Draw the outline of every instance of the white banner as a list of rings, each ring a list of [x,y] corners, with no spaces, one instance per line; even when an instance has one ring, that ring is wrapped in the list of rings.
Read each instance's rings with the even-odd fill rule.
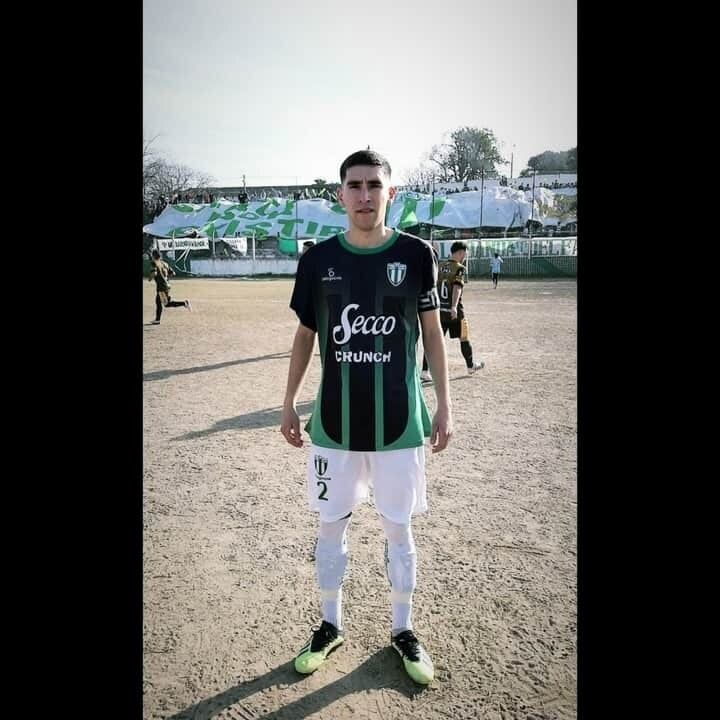
[[[162,251],[191,249],[195,250],[202,249],[209,249],[209,243],[207,238],[188,238],[182,237],[174,239],[166,239],[158,237],[157,241],[158,245],[158,249]]]
[[[238,232],[259,238],[269,235],[288,239],[312,237],[322,240],[348,228],[346,211],[339,204],[323,199],[302,200],[298,201],[273,198],[263,202],[235,203],[223,200],[211,204],[195,205],[186,204],[168,205],[153,222],[143,227],[143,232],[160,237],[169,237],[173,234],[180,235],[196,230],[198,234],[212,238],[234,237]],[[481,199],[481,191],[471,191],[440,198],[411,192],[399,192],[389,209],[387,226],[402,229],[421,223],[452,228],[475,228],[481,225],[481,212],[483,227],[500,229],[523,228],[531,217],[539,222],[552,213],[554,194],[545,188],[536,188],[534,212],[531,205],[531,192],[518,191],[508,187],[497,186],[485,189]]]
[[[233,248],[234,250],[243,255],[247,254],[247,237],[223,237],[222,240]]]

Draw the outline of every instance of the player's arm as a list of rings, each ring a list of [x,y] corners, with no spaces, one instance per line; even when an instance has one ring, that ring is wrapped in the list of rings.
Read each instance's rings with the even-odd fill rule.
[[[455,320],[457,317],[457,307],[462,291],[462,286],[458,283],[454,283],[452,291],[452,298],[450,312],[451,319]]]
[[[281,417],[281,426],[280,430],[288,443],[296,447],[302,447],[303,443],[300,430],[300,423],[296,408],[296,402],[303,385],[311,359],[315,341],[315,332],[299,322],[293,343],[285,396]]]
[[[438,309],[419,313],[423,337],[423,345],[433,380],[437,403],[437,407],[433,420],[430,441],[433,453],[441,451],[446,448],[452,434],[453,428],[446,353]]]

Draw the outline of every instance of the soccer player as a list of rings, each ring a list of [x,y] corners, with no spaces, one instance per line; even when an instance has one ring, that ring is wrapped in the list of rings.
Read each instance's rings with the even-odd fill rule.
[[[493,289],[496,289],[503,260],[496,251],[493,257],[490,262],[491,266],[492,279],[493,285]]]
[[[429,436],[433,454],[446,448],[453,431],[447,367],[436,286],[437,263],[430,245],[421,239],[385,226],[386,209],[395,194],[389,162],[375,151],[363,150],[351,154],[341,164],[338,198],[347,213],[349,229],[313,247],[300,257],[290,306],[299,318],[292,350],[280,430],[288,443],[298,448],[303,446],[296,405],[318,334],[322,369],[322,377],[311,418],[305,428],[312,438],[307,464],[307,492],[310,509],[319,513],[315,560],[323,619],[295,659],[296,671],[306,674],[317,670],[330,652],[345,641],[342,617],[342,585],[347,562],[347,529],[354,506],[367,498],[371,486],[385,536],[385,564],[390,587],[391,643],[401,657],[407,673],[418,683],[429,684],[434,676],[433,663],[413,632],[412,599],[416,581],[416,549],[411,528],[411,516],[427,511],[424,440]],[[414,359],[420,327],[434,380],[437,408],[431,424]]]
[[[169,277],[176,275],[169,265],[161,259],[160,253],[156,248],[152,252],[152,263],[153,267],[150,273],[150,281],[155,280],[156,284],[156,315],[155,320],[150,324],[160,324],[163,306],[168,307],[184,307],[191,311],[191,306],[189,300],[175,301],[171,300]]]
[[[469,329],[462,302],[462,294],[467,270],[463,264],[467,254],[467,244],[461,241],[455,241],[451,247],[451,256],[449,260],[440,262],[437,287],[440,300],[441,323],[443,335],[449,332],[450,338],[459,338],[461,352],[465,360],[469,375],[474,374],[485,365],[483,361],[476,363],[473,359],[473,351],[469,339]],[[421,376],[422,382],[431,382],[426,355],[424,355]]]

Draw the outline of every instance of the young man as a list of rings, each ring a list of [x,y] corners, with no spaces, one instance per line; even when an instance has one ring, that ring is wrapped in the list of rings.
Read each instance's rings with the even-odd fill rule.
[[[296,404],[318,335],[323,375],[311,418],[306,427],[312,441],[307,465],[308,499],[311,510],[320,512],[315,557],[323,615],[322,623],[294,660],[297,672],[311,674],[344,639],[342,617],[342,584],[347,562],[346,530],[355,504],[367,499],[370,485],[386,538],[385,555],[392,613],[391,640],[409,674],[417,683],[428,684],[435,676],[432,661],[415,636],[412,624],[412,597],[416,580],[416,550],[411,530],[411,516],[426,511],[424,438],[430,436],[433,453],[445,449],[453,432],[444,341],[440,325],[436,285],[437,265],[431,247],[421,239],[384,226],[387,206],[395,194],[388,161],[372,150],[354,152],[341,164],[338,198],[347,213],[349,229],[309,249],[300,259],[290,306],[300,319],[293,344],[280,430],[290,445],[303,447]],[[419,333],[418,316],[435,383],[437,409],[431,424],[414,360]]]
[[[150,281],[155,280],[156,284],[156,315],[155,320],[150,324],[159,324],[161,318],[163,306],[168,307],[184,307],[191,311],[191,306],[189,300],[179,301],[172,301],[170,295],[170,288],[169,277],[176,275],[169,265],[161,259],[160,253],[156,248],[151,253],[153,267],[150,273]]]
[[[493,257],[490,262],[491,266],[492,279],[493,285],[493,289],[496,289],[503,260],[496,251]]]
[[[449,331],[450,338],[459,338],[461,351],[470,375],[475,373],[485,365],[483,360],[476,364],[473,360],[473,354],[472,347],[469,341],[469,329],[462,302],[462,294],[466,273],[466,269],[463,264],[467,254],[467,244],[461,241],[455,241],[451,247],[451,257],[449,261],[441,261],[437,286],[440,299],[441,324],[443,335]],[[422,382],[431,382],[432,378],[428,372],[427,358],[424,354],[421,378]]]

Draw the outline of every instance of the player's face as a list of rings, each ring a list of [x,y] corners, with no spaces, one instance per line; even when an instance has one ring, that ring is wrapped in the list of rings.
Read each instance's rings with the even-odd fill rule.
[[[338,193],[338,199],[340,203],[346,210],[351,227],[367,232],[384,224],[386,210],[388,203],[395,196],[395,188],[390,185],[390,181],[381,166],[351,166],[347,171],[345,179]]]

